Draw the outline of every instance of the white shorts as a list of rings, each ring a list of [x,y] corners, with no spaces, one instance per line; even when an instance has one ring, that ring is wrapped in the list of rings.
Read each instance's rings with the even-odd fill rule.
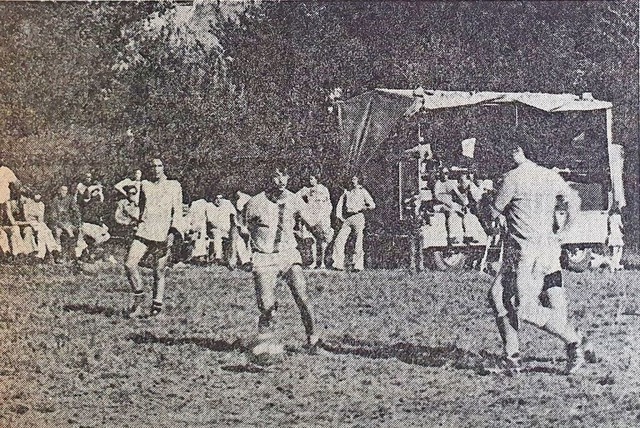
[[[258,273],[264,271],[278,271],[279,274],[284,274],[295,264],[302,265],[302,259],[300,253],[297,249],[293,249],[275,253],[264,253],[254,252],[252,257],[253,271]]]
[[[515,271],[520,267],[531,273],[546,275],[561,270],[560,262],[561,248],[559,241],[555,240],[550,241],[518,248],[511,246],[506,246],[504,259],[505,269]]]
[[[105,225],[98,225],[90,223],[82,223],[82,231],[84,235],[94,240],[95,244],[102,244],[110,239],[109,228]]]

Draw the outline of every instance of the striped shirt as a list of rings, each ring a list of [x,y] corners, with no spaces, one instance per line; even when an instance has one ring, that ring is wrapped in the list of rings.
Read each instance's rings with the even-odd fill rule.
[[[276,253],[296,249],[297,243],[294,232],[297,217],[300,216],[308,223],[308,215],[306,211],[306,205],[300,197],[286,189],[283,195],[276,201],[270,200],[264,192],[251,198],[245,208],[245,221],[250,233],[253,249],[260,253]]]

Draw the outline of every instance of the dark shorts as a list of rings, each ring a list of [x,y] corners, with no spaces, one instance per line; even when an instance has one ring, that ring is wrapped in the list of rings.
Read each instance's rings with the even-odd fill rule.
[[[169,253],[170,246],[171,246],[169,241],[155,241],[149,240],[135,235],[134,239],[140,242],[145,245],[147,248],[146,254],[159,258],[164,257]]]

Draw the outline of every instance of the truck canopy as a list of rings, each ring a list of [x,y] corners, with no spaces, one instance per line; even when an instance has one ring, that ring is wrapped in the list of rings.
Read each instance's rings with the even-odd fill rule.
[[[590,92],[582,95],[567,94],[500,92],[480,92],[429,90],[419,87],[415,89],[390,89],[378,88],[338,103],[338,118],[341,135],[340,150],[343,165],[348,173],[359,171],[372,159],[382,143],[388,138],[400,120],[422,112],[471,106],[494,105],[523,105],[549,113],[566,112],[582,112],[602,110],[606,112],[607,140],[607,148],[612,187],[614,200],[621,206],[625,205],[624,193],[622,185],[622,147],[613,143],[611,126],[612,120],[612,103],[594,99]]]

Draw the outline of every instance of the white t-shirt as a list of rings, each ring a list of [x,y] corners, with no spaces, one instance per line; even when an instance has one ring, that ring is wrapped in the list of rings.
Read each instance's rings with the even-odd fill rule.
[[[4,203],[10,199],[10,184],[18,181],[13,171],[9,168],[5,166],[0,166],[0,204]]]
[[[264,191],[250,199],[245,208],[245,221],[251,235],[254,250],[261,253],[272,253],[283,252],[297,249],[297,241],[293,230],[296,224],[296,218],[299,214],[305,221],[309,220],[306,211],[306,205],[300,197],[286,189],[284,193],[276,202],[270,200]]]
[[[494,206],[500,212],[505,214],[510,235],[520,248],[546,242],[553,238],[554,234],[553,230],[557,200],[557,195],[562,195],[567,201],[579,198],[566,182],[558,173],[529,161],[527,161],[505,174],[503,182],[496,196]]]
[[[217,229],[228,233],[231,229],[231,215],[237,215],[237,211],[232,202],[226,199],[222,199],[220,202],[220,206],[217,206],[213,203],[209,203],[207,207],[207,221]]]
[[[141,219],[137,231],[136,236],[152,241],[163,242],[167,240],[169,229],[174,226],[179,231],[183,230],[182,188],[177,180],[162,179],[157,182],[152,182],[147,180],[143,180],[141,186]]]

